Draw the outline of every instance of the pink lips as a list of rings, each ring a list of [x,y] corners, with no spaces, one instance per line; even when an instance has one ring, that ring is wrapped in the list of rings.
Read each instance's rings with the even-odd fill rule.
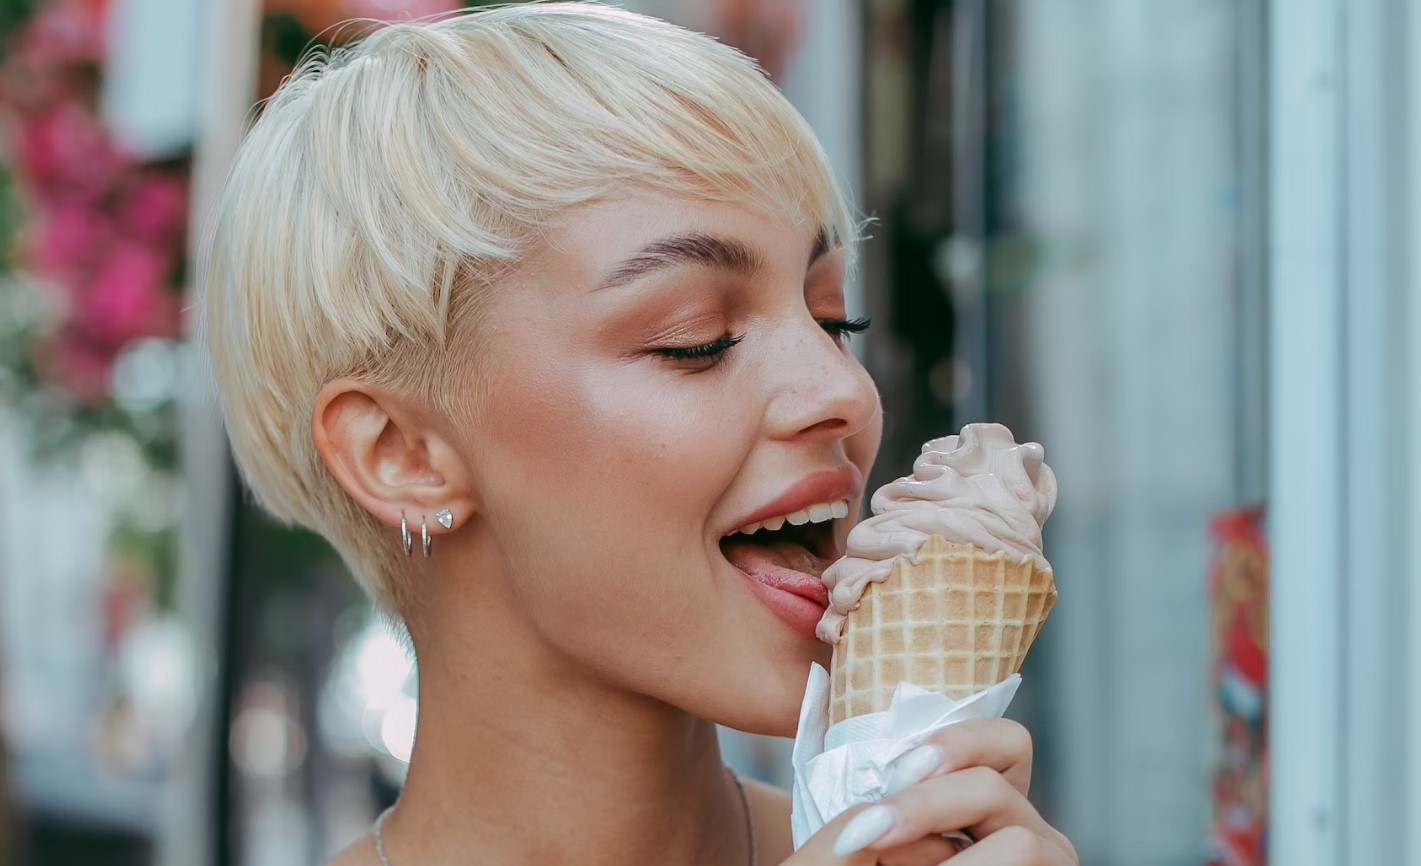
[[[768,609],[801,636],[816,640],[816,628],[828,605],[828,592],[819,575],[799,569],[812,567],[821,570],[828,562],[804,551],[810,560],[790,563],[797,567],[786,567],[783,553],[778,555],[746,543],[732,542],[726,553],[733,566],[746,578],[749,588]],[[862,490],[862,477],[856,467],[849,465],[837,469],[820,471],[806,477],[736,525],[745,526],[798,511],[815,504],[857,499]]]
[[[817,641],[816,629],[827,607],[827,601],[814,600],[790,590],[773,587],[747,574],[746,583],[752,592],[770,611],[799,635]],[[815,578],[814,583],[823,588]]]
[[[730,527],[727,534],[747,526],[775,517],[793,513],[815,504],[857,499],[861,494],[863,486],[862,476],[857,467],[850,463],[834,469],[818,471],[800,480],[777,497]]]

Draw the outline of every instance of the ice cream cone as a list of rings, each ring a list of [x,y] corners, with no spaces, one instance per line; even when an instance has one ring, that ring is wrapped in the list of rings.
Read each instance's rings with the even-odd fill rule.
[[[848,613],[841,639],[835,646],[831,669],[830,723],[887,709],[897,685],[904,681],[960,699],[997,684],[1018,671],[1057,596],[1050,566],[1033,557],[1019,559],[1004,553],[989,553],[973,545],[956,544],[934,534],[919,549],[916,564],[900,557],[886,580],[869,584],[857,608]]]

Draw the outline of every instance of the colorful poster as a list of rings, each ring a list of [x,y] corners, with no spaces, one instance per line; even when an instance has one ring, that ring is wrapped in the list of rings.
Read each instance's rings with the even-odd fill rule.
[[[1264,527],[1264,509],[1257,507],[1224,512],[1210,523],[1215,548],[1209,575],[1212,622],[1212,680],[1216,728],[1215,759],[1212,774],[1213,819],[1210,866],[1264,866],[1267,862],[1268,787],[1267,688],[1268,662],[1268,592],[1269,558]]]

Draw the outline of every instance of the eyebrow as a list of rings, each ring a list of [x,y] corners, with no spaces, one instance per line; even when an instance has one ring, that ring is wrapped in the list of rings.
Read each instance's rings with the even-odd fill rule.
[[[763,260],[756,250],[741,241],[698,232],[693,232],[664,238],[649,244],[611,270],[593,291],[622,287],[655,273],[685,265],[699,265],[750,275],[762,268]],[[817,233],[806,264],[806,270],[832,249],[840,247],[837,231],[831,234],[828,228],[821,226]]]
[[[657,272],[687,265],[697,265],[751,275],[762,267],[763,260],[758,251],[741,241],[703,233],[694,232],[663,238],[648,244],[613,268],[597,286],[596,291],[624,286]]]

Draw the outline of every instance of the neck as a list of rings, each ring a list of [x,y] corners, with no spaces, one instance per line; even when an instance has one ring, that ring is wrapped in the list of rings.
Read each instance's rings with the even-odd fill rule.
[[[475,854],[481,863],[568,862],[623,865],[680,863],[704,866],[738,866],[750,861],[744,815],[739,793],[722,764],[714,724],[657,701],[620,690],[531,647],[531,642],[480,616],[481,623],[445,624],[431,633],[447,636],[443,642],[421,647],[419,726],[405,789],[385,828],[385,847],[392,866],[468,863]]]

